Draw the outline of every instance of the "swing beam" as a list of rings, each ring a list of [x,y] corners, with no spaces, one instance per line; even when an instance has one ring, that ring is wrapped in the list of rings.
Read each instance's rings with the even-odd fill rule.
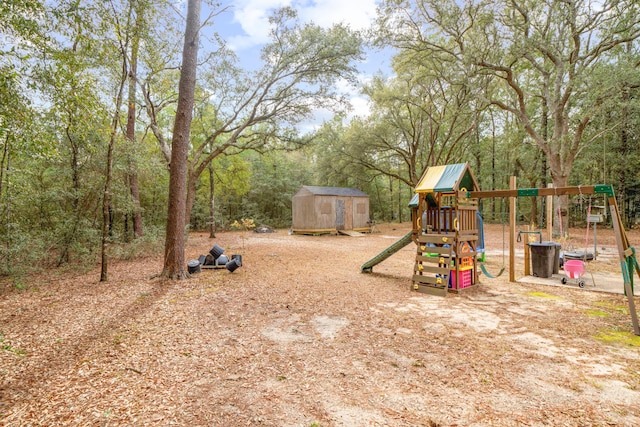
[[[556,196],[564,195],[589,194],[603,194],[613,198],[614,194],[612,185],[596,185],[594,186],[582,186],[560,187],[534,188],[511,189],[501,190],[476,191],[458,192],[458,197],[483,198],[518,197]]]
[[[587,186],[553,187],[516,189],[516,179],[513,175],[510,180],[510,189],[506,190],[472,191],[458,191],[457,198],[495,198],[508,197],[510,201],[510,211],[509,215],[510,229],[510,281],[515,283],[515,245],[516,223],[516,198],[521,197],[554,196],[585,194],[583,195],[600,194],[605,195],[610,211],[620,259],[620,263],[624,281],[624,291],[627,298],[635,335],[640,336],[640,329],[633,294],[632,270],[634,269],[640,278],[640,267],[635,257],[635,249],[631,247],[619,214],[619,210],[612,185],[607,184]]]

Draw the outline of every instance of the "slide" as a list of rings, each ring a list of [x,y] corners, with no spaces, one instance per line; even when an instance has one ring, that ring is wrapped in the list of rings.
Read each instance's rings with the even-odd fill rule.
[[[408,233],[399,240],[381,252],[373,258],[361,266],[361,273],[371,273],[373,267],[386,259],[413,241],[412,236],[413,232],[411,231]]]

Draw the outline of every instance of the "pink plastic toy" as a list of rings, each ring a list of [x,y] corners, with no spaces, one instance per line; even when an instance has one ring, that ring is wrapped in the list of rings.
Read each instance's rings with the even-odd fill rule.
[[[567,277],[562,279],[562,283],[565,284],[567,283],[567,279],[578,279],[578,286],[582,288],[585,284],[584,280],[580,280],[586,271],[585,263],[580,260],[566,260],[563,267],[564,272]]]

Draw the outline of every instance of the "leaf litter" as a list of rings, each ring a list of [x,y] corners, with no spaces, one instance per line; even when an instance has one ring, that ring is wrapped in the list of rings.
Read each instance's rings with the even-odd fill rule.
[[[111,263],[109,282],[99,284],[99,268],[79,275],[32,276],[26,291],[2,284],[0,298],[0,423],[6,426],[129,425],[227,426],[246,425],[277,426],[529,426],[640,425],[640,355],[632,340],[601,339],[632,330],[623,296],[572,288],[508,282],[508,278],[482,279],[478,289],[441,299],[409,291],[415,251],[411,244],[364,275],[359,266],[405,234],[410,224],[377,225],[378,232],[364,237],[290,235],[284,230],[266,234],[225,232],[213,240],[201,233],[191,233],[186,251],[190,260],[208,251],[214,243],[243,258],[243,266],[232,273],[225,270],[205,270],[188,280],[174,282],[148,278],[162,269],[161,258]],[[501,227],[488,225],[487,244],[501,249]],[[599,229],[600,244],[615,251],[613,236]],[[615,260],[592,267],[615,272]],[[498,269],[501,261],[498,255],[488,266]],[[588,315],[595,308],[608,316]],[[629,240],[637,242],[640,235],[634,231]]]

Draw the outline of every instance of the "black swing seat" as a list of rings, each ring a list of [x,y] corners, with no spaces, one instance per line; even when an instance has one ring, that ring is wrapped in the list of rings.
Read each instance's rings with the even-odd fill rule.
[[[578,251],[574,252],[570,252],[562,251],[559,256],[560,266],[562,266],[566,260],[573,260],[592,261],[594,258],[594,254],[589,252],[584,252]]]

